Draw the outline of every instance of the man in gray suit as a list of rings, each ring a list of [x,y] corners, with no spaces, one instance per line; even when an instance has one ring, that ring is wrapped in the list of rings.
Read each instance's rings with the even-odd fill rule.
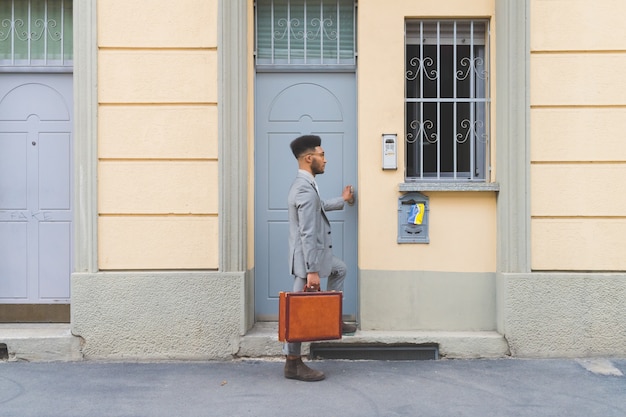
[[[291,149],[298,162],[299,171],[289,190],[288,199],[289,223],[289,264],[290,272],[294,277],[293,291],[302,291],[306,286],[315,290],[320,288],[320,278],[328,277],[327,290],[343,291],[343,285],[347,271],[345,263],[332,254],[331,227],[325,211],[342,209],[345,201],[351,205],[355,202],[352,186],[348,185],[343,189],[342,196],[322,201],[314,176],[324,173],[326,162],[324,150],[321,146],[321,137],[313,135],[304,135],[291,142]],[[320,381],[326,376],[321,372],[310,368],[301,361],[301,343],[286,343],[283,350],[286,356],[284,374],[286,378],[308,381]],[[352,333],[356,331],[356,326],[344,322],[342,328],[343,333]]]

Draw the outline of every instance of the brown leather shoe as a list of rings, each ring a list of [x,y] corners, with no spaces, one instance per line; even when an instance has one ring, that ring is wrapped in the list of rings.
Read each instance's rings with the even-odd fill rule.
[[[356,325],[352,324],[344,323],[342,321],[342,333],[345,334],[355,333],[357,329]]]
[[[305,365],[300,357],[295,358],[291,359],[287,357],[284,370],[284,374],[285,378],[292,379],[309,382],[315,381],[319,381],[325,379],[325,376],[323,372],[314,370]]]

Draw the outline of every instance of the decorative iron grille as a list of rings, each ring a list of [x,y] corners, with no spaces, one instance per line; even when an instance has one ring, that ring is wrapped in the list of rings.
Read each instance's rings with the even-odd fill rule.
[[[58,67],[71,68],[73,64],[72,15],[72,0],[2,0],[0,4],[0,69],[8,67],[14,69],[18,67],[32,68],[37,67]]]
[[[465,21],[429,20],[420,21],[408,20],[406,24],[406,55],[405,72],[406,94],[406,180],[424,180],[485,181],[488,170],[489,130],[489,115],[490,95],[489,90],[488,21],[480,20]]]
[[[256,45],[255,50],[257,67],[298,66],[347,66],[354,67],[356,63],[355,36],[356,25],[355,16],[355,2],[351,0],[257,0],[255,11]]]

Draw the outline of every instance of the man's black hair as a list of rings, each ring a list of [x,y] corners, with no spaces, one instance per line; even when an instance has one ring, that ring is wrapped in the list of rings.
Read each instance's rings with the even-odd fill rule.
[[[292,151],[296,159],[308,152],[314,152],[316,147],[321,146],[321,138],[316,135],[303,135],[293,140],[290,145]]]

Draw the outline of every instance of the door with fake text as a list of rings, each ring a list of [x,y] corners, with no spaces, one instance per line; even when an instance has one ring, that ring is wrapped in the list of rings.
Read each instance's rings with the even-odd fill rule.
[[[72,136],[73,126],[72,74],[3,73],[0,77],[0,304],[70,304],[70,277],[72,270],[72,254],[73,234],[72,227],[73,185]]]

